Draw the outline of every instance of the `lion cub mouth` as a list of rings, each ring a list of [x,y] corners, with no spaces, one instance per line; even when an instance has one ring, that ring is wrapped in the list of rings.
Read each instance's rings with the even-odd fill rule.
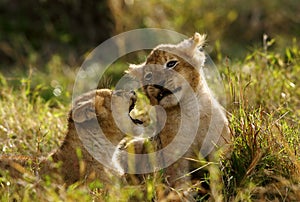
[[[130,91],[130,98],[129,113],[128,111],[129,116],[133,123],[138,124],[143,124],[143,121],[142,121],[138,119],[133,118],[130,114],[130,112],[134,109],[137,99],[137,97],[135,91],[131,90],[133,91]]]
[[[142,121],[131,116],[131,113],[130,113],[135,107],[137,99],[137,95],[136,95],[135,91],[131,90],[132,91],[128,91],[121,89],[117,89],[119,90],[114,90],[113,93],[114,96],[122,97],[124,101],[125,102],[129,102],[128,115],[133,123],[136,124],[143,124],[143,121]],[[120,106],[116,106],[114,107],[118,107]]]
[[[182,87],[179,87],[175,89],[172,91],[163,87],[164,86],[157,85],[155,85],[153,86],[161,91],[157,94],[156,98],[158,101],[159,102],[164,98],[168,96],[176,93],[180,91],[181,91]]]

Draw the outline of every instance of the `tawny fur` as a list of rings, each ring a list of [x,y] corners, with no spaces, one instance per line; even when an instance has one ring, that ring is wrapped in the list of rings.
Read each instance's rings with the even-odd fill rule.
[[[181,125],[186,132],[185,136],[181,139],[183,142],[190,138],[194,138],[191,145],[179,160],[166,168],[166,176],[171,186],[177,188],[190,186],[190,177],[186,175],[192,168],[191,162],[187,158],[199,159],[200,156],[209,154],[209,159],[212,160],[215,153],[218,149],[228,147],[231,138],[227,120],[224,110],[213,96],[207,84],[202,70],[205,62],[205,56],[204,51],[200,50],[205,42],[205,36],[196,33],[193,37],[175,45],[167,44],[160,45],[154,49],[148,56],[146,62],[140,65],[131,65],[128,71],[129,74],[140,80],[144,90],[152,105],[162,105],[166,111],[167,117],[165,126],[159,135],[163,148],[168,146],[174,139],[179,131]],[[189,132],[191,128],[195,125],[195,121],[199,124],[195,138]],[[169,94],[164,97],[165,89],[169,89],[174,94]],[[167,159],[174,154],[166,152],[163,157]],[[175,65],[171,65],[167,66],[169,61],[176,61]],[[202,145],[205,140],[206,136],[211,137],[206,140],[205,145]],[[175,154],[178,148],[173,147]],[[196,103],[192,102],[194,95]],[[183,124],[181,120],[186,120]]]
[[[25,156],[14,156],[4,155],[0,156],[0,169],[7,169],[12,177],[20,177],[27,171],[23,167],[31,165],[38,176],[51,175],[60,175],[68,186],[69,185],[80,180],[88,181],[98,179],[105,184],[111,184],[112,176],[116,174],[112,169],[108,170],[88,152],[86,148],[94,145],[83,145],[82,139],[91,139],[91,135],[96,135],[100,148],[96,152],[101,151],[103,155],[107,155],[107,161],[111,161],[112,152],[105,149],[109,140],[115,147],[125,136],[124,132],[119,129],[114,119],[111,106],[117,106],[114,111],[118,116],[118,121],[123,121],[125,125],[135,126],[128,115],[129,107],[136,98],[132,92],[119,91],[116,93],[107,89],[99,89],[84,94],[74,101],[73,107],[69,114],[68,123],[68,129],[62,145],[55,151],[47,157],[40,158],[36,158]],[[99,136],[99,131],[96,126],[100,126],[104,135],[103,137]],[[81,140],[79,137],[78,132],[81,132]],[[57,163],[61,164],[60,167]]]

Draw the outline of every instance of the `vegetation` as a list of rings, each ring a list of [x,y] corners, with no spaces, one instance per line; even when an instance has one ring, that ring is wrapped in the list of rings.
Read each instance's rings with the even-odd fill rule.
[[[234,137],[234,147],[232,155],[229,161],[224,162],[223,178],[225,190],[224,194],[226,199],[235,199],[235,201],[250,201],[254,199],[273,200],[276,198],[280,201],[298,201],[300,197],[299,153],[300,149],[299,138],[300,121],[299,100],[300,92],[297,86],[300,78],[296,75],[299,70],[299,50],[297,46],[286,48],[286,55],[281,55],[273,52],[269,52],[267,47],[261,50],[257,49],[246,57],[244,61],[240,61],[232,64],[227,64],[227,68],[223,68],[229,99],[228,109],[231,115],[231,127]]]
[[[227,1],[214,0],[208,1],[201,0],[197,1],[169,0],[164,1],[152,0],[145,1],[139,0],[76,1],[62,0],[58,1],[38,0],[19,1],[15,0],[1,0],[0,5],[0,140],[0,154],[22,154],[36,157],[45,156],[60,145],[67,127],[67,114],[70,108],[72,89],[77,70],[89,51],[114,34],[137,28],[156,27],[174,30],[182,34],[191,35],[196,31],[208,34],[209,45],[206,49],[216,63],[223,79],[226,96],[226,107],[233,136],[233,146],[230,158],[220,160],[220,166],[213,167],[213,175],[205,181],[210,184],[211,192],[202,194],[200,185],[193,188],[201,193],[197,200],[204,201],[209,196],[226,201],[300,201],[300,48],[298,39],[300,26],[299,1],[287,0],[283,2],[279,0]],[[126,201],[130,199],[151,201],[163,186],[149,178],[143,189],[139,186],[114,187],[107,193],[103,193],[101,182],[97,181],[88,185],[78,182],[69,187],[63,186],[61,179],[50,177],[44,180],[37,178],[31,167],[20,169],[24,174],[22,179],[12,179],[5,170],[0,170],[0,201]],[[122,63],[116,61],[107,72],[112,81],[110,86],[114,86],[127,67],[126,58],[122,58]],[[108,81],[103,81],[106,86]]]
[[[261,199],[265,200],[296,201],[300,199],[300,154],[300,140],[299,136],[300,126],[300,90],[297,86],[299,82],[300,65],[299,60],[300,50],[296,45],[286,48],[284,55],[269,51],[267,47],[255,50],[247,55],[244,60],[232,61],[224,57],[224,63],[218,65],[224,81],[227,98],[227,108],[229,115],[234,144],[231,158],[222,160],[221,167],[215,167],[215,174],[210,181],[212,190],[220,190],[209,194],[216,198],[223,198],[227,201],[249,201]],[[19,88],[13,88],[9,85],[12,81],[1,76],[1,97],[0,102],[1,110],[0,133],[2,154],[22,154],[36,156],[43,156],[58,146],[66,128],[66,121],[70,98],[66,92],[64,98],[66,102],[62,102],[54,96],[46,100],[40,96],[45,89],[45,83],[41,82],[39,86],[32,86],[31,81],[43,75],[43,74],[36,72],[31,75],[20,79]],[[22,200],[46,201],[57,200],[69,201],[74,200],[89,201],[95,199],[113,201],[117,199],[124,200],[134,197],[151,199],[155,194],[154,187],[159,185],[149,179],[147,186],[148,193],[145,198],[138,187],[126,187],[120,191],[118,186],[105,195],[101,191],[101,183],[96,182],[87,186],[77,183],[70,187],[63,187],[60,180],[50,178],[46,180],[37,179],[29,168],[25,168],[24,178],[16,181],[9,176],[5,171],[1,171],[0,185],[1,201]]]

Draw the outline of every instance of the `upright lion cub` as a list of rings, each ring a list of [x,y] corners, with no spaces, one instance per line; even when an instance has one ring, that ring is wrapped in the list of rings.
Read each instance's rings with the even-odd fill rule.
[[[143,64],[137,65],[130,65],[128,72],[130,75],[140,80],[142,86],[152,105],[159,105],[163,107],[167,115],[166,123],[159,135],[163,149],[172,144],[172,148],[163,152],[164,156],[166,162],[175,157],[179,159],[170,165],[166,164],[166,174],[171,186],[178,188],[183,187],[188,187],[190,182],[190,178],[187,174],[192,168],[191,163],[188,159],[192,158],[197,159],[201,156],[209,156],[211,160],[216,151],[229,145],[231,137],[226,116],[222,107],[214,97],[206,82],[203,70],[206,58],[202,48],[206,36],[195,33],[193,37],[176,44],[162,44],[153,49]]]

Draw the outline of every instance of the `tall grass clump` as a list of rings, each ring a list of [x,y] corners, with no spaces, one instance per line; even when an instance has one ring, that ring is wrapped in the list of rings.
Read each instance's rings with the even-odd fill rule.
[[[263,49],[257,49],[247,56],[244,61],[231,64],[227,63],[223,69],[228,93],[229,104],[228,109],[230,113],[230,126],[233,136],[233,150],[230,158],[224,162],[223,168],[224,192],[224,198],[229,201],[251,201],[255,200],[270,201],[276,200],[283,201],[296,201],[300,200],[300,158],[299,154],[300,148],[300,140],[299,136],[300,126],[300,90],[298,86],[300,83],[299,70],[300,72],[300,50],[295,46],[286,49],[285,55],[281,55],[268,50],[270,45],[275,41],[265,42]]]
[[[67,113],[67,107],[62,105],[57,101],[51,100],[45,101],[40,94],[45,88],[43,84],[35,86],[31,86],[31,79],[27,77],[19,78],[19,85],[12,87],[11,82],[6,79],[3,75],[0,75],[0,136],[1,146],[0,144],[1,155],[20,155],[29,156],[35,158],[46,156],[53,150],[57,148],[63,138],[66,129]],[[31,168],[24,168],[20,167],[19,169],[23,174],[23,178],[16,180],[11,178],[5,170],[0,170],[0,201],[30,201],[28,200],[40,201],[51,200],[59,196],[54,190],[59,186],[49,178],[49,182],[42,182],[36,176]],[[55,107],[52,107],[55,101]]]
[[[20,78],[18,87],[11,87],[8,81],[0,74],[0,106],[1,112],[0,125],[1,151],[6,154],[42,155],[50,152],[53,147],[58,145],[66,129],[67,111],[67,107],[64,106],[57,101],[51,100],[46,101],[39,95],[45,88],[42,84],[35,86],[31,86],[31,82],[30,78]],[[55,102],[55,107],[50,107],[54,104]]]

